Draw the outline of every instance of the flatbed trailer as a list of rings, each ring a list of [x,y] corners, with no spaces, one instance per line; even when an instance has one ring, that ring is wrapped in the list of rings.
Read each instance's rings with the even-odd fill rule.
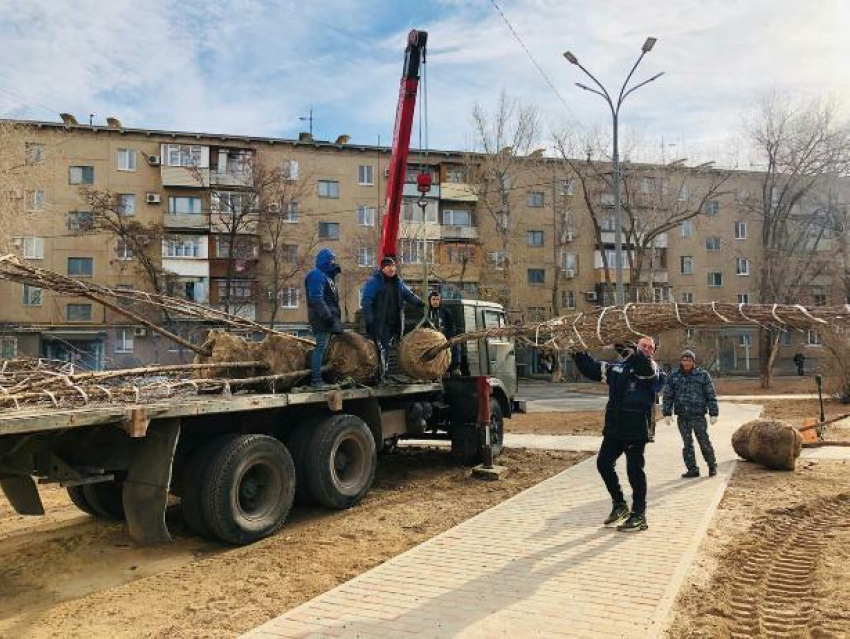
[[[185,522],[198,534],[234,544],[247,544],[275,533],[284,523],[294,501],[341,509],[356,505],[371,488],[379,453],[404,438],[451,440],[453,454],[461,463],[474,463],[483,457],[485,442],[490,441],[495,455],[501,450],[504,417],[511,417],[511,395],[496,378],[456,377],[437,383],[415,383],[323,391],[268,394],[199,395],[137,405],[107,405],[67,410],[35,409],[0,412],[0,486],[17,513],[36,516],[44,513],[37,485],[59,482],[79,508],[98,518],[126,519],[129,535],[141,545],[171,541],[164,513],[172,495],[179,498]],[[479,398],[483,396],[490,409],[487,421],[480,417]]]

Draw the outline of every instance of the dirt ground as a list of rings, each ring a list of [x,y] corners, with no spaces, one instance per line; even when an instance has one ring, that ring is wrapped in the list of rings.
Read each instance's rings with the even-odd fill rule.
[[[29,519],[13,514],[5,500],[0,500],[0,638],[106,637],[155,637],[160,638],[233,637],[335,586],[588,457],[584,453],[506,450],[499,461],[512,471],[500,482],[486,482],[470,477],[469,470],[454,466],[446,452],[408,449],[382,457],[373,489],[359,506],[349,511],[336,512],[317,509],[297,509],[278,535],[244,548],[230,548],[189,535],[177,512],[168,512],[169,525],[176,538],[174,544],[145,549],[133,546],[121,524],[104,524],[76,511],[63,490],[49,486],[41,490],[49,516]]]
[[[804,461],[799,462],[797,472],[767,471],[747,462],[739,462],[736,471],[675,605],[675,618],[667,637],[678,639],[715,639],[731,637],[781,637],[815,639],[850,637],[850,581],[847,577],[847,567],[850,563],[850,461]]]
[[[515,413],[510,420],[505,420],[505,431],[511,433],[516,433],[550,435],[596,435],[601,436],[604,417],[604,411],[578,411],[567,413],[563,412]]]

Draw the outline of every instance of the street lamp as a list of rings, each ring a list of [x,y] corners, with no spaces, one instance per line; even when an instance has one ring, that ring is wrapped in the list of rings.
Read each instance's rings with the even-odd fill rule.
[[[608,105],[612,114],[613,130],[613,180],[615,215],[615,245],[616,293],[615,303],[625,304],[625,292],[623,280],[622,221],[620,189],[620,174],[618,136],[619,112],[622,105],[626,98],[638,89],[661,77],[665,73],[661,72],[630,88],[627,87],[633,75],[644,56],[652,49],[657,41],[655,37],[648,37],[641,48],[641,53],[622,85],[615,103],[606,89],[578,60],[572,52],[567,51],[563,54],[567,61],[581,69],[592,81],[598,89],[576,82],[576,86],[584,90],[598,95],[604,99]]]

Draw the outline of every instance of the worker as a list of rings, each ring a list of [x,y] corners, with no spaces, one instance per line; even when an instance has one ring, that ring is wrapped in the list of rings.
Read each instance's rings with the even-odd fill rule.
[[[805,365],[805,356],[802,352],[798,352],[793,356],[793,361],[797,368],[797,372],[798,376],[805,376],[805,371],[804,367]]]
[[[588,378],[609,385],[609,395],[606,407],[602,442],[597,458],[597,468],[613,501],[612,511],[604,521],[604,526],[617,526],[618,531],[627,532],[647,530],[646,509],[647,488],[644,455],[646,443],[650,440],[652,411],[659,378],[659,368],[654,360],[655,344],[651,337],[643,336],[636,345],[616,346],[625,359],[614,363],[598,361],[586,352],[574,353],[573,358],[580,372]],[[624,453],[626,457],[627,473],[633,496],[632,509],[628,508],[615,467],[617,459]]]
[[[434,328],[439,331],[449,340],[457,334],[454,317],[450,311],[441,304],[441,295],[439,291],[431,291],[428,296],[428,303],[427,318]],[[448,374],[453,374],[460,367],[460,347],[456,345],[451,348],[451,362],[448,370]]]
[[[362,298],[362,305],[367,334],[374,340],[379,350],[381,361],[378,381],[383,381],[386,377],[389,365],[389,350],[392,343],[401,337],[404,327],[404,304],[407,303],[422,308],[426,305],[418,296],[414,294],[399,275],[396,262],[393,257],[386,256],[382,258],[379,269],[374,273],[364,286]]]
[[[311,386],[320,390],[332,387],[324,382],[321,369],[331,335],[343,332],[338,292],[335,279],[341,271],[336,256],[330,248],[322,248],[316,256],[315,267],[310,271],[305,279],[305,286],[307,295],[308,319],[316,341],[311,357]]]
[[[704,459],[708,466],[709,476],[717,475],[715,454],[708,433],[708,426],[705,416],[708,412],[711,424],[716,423],[719,414],[716,393],[710,374],[703,369],[696,366],[696,356],[692,350],[684,350],[680,358],[680,367],[670,375],[664,390],[662,413],[666,418],[668,425],[672,425],[672,414],[677,414],[678,427],[684,444],[683,455],[686,471],[681,477],[688,478],[699,477],[700,473],[697,465],[693,441],[695,435]]]

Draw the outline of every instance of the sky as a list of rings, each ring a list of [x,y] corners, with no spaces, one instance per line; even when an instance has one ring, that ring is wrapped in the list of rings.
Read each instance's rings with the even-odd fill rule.
[[[0,40],[4,47],[0,69],[0,117],[58,121],[58,112],[71,112],[82,122],[104,123],[107,116],[117,116],[125,126],[293,138],[309,126],[302,118],[313,108],[315,138],[334,140],[339,134],[350,134],[352,143],[390,144],[407,30],[414,28],[429,31],[427,86],[429,148],[464,150],[474,145],[471,111],[475,103],[492,110],[502,91],[540,109],[544,147],[555,131],[611,127],[605,102],[573,85],[588,80],[561,56],[567,48],[610,89],[623,82],[647,35],[659,38],[656,46],[644,59],[635,76],[637,82],[661,71],[666,75],[631,95],[621,111],[622,128],[641,143],[644,154],[673,156],[705,161],[741,144],[742,122],[761,94],[777,91],[784,95],[836,100],[846,115],[850,107],[850,0],[724,0],[299,0],[144,0],[0,0]],[[527,47],[527,54],[509,28],[499,9]]]

